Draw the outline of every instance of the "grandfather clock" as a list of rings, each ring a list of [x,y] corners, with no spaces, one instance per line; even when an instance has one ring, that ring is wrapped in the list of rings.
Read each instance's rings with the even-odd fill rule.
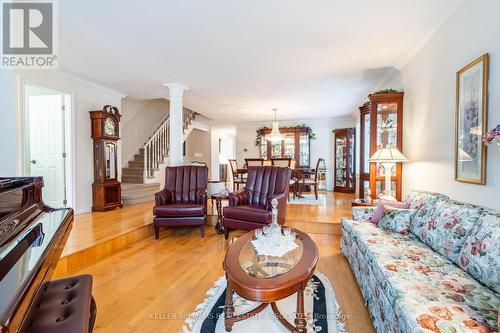
[[[94,182],[92,185],[93,202],[92,207],[92,211],[105,211],[118,207],[122,207],[121,196],[121,185],[118,180],[117,163],[117,142],[119,139],[119,123],[121,116],[117,107],[109,105],[105,105],[102,110],[90,111],[91,125],[91,136],[93,140],[94,166]]]

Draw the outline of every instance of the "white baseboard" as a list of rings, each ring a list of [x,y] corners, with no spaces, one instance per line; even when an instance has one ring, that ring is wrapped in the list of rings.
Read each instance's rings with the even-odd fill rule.
[[[75,215],[87,213],[91,212],[91,206],[85,206],[87,207],[83,207],[73,210],[75,211]]]

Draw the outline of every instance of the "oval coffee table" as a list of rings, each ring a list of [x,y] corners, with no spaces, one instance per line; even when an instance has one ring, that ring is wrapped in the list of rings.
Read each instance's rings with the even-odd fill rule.
[[[228,248],[223,265],[226,274],[227,284],[226,297],[224,310],[226,331],[230,332],[234,323],[248,318],[260,312],[269,305],[280,322],[291,332],[306,332],[306,321],[304,313],[304,290],[313,274],[319,257],[317,247],[313,240],[306,234],[297,230],[293,230],[297,234],[296,241],[299,247],[281,257],[274,257],[257,255],[251,241],[256,233],[252,231],[240,237]],[[297,292],[297,303],[296,316],[293,325],[280,313],[275,302],[285,298]],[[262,303],[256,308],[244,314],[234,315],[233,296],[234,292],[245,299]]]

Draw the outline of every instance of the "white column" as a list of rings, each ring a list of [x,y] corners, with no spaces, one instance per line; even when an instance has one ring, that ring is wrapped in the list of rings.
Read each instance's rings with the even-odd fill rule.
[[[170,127],[169,136],[170,140],[169,155],[169,164],[174,166],[183,164],[183,114],[183,104],[182,100],[184,91],[188,88],[180,83],[171,83],[163,85],[169,89],[170,103]]]

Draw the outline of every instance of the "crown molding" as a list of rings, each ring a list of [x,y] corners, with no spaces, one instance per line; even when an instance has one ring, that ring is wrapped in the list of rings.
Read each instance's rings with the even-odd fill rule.
[[[108,87],[83,78],[77,76],[61,70],[53,70],[51,72],[59,76],[87,85],[106,92],[116,96],[120,98],[124,98],[128,95],[118,90],[116,90]]]

